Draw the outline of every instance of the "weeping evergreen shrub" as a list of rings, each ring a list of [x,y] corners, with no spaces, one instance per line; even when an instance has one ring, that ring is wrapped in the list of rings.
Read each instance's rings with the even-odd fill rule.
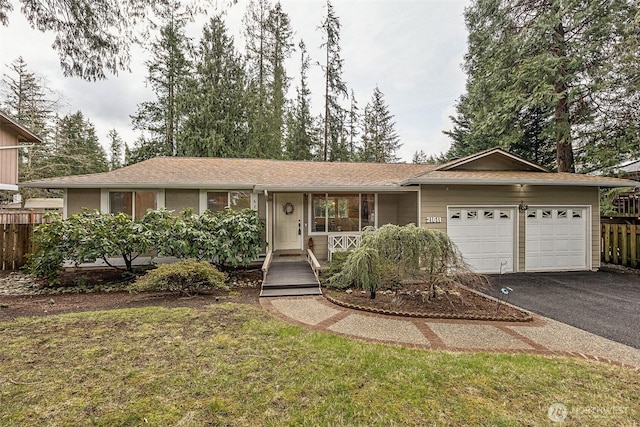
[[[376,293],[380,286],[381,282],[381,260],[377,250],[373,248],[360,246],[349,254],[343,268],[342,272],[344,279],[347,283],[352,283],[370,293],[370,298],[375,299]]]
[[[330,278],[330,282],[355,285],[371,292],[371,296],[375,299],[375,291],[381,286],[387,286],[391,283],[399,283],[408,278],[426,280],[430,285],[430,295],[434,298],[437,284],[443,286],[454,283],[464,276],[466,281],[475,281],[478,276],[472,274],[455,244],[445,232],[418,227],[413,224],[402,226],[387,224],[376,229],[369,227],[363,231],[360,246],[349,254],[345,261],[343,270]]]

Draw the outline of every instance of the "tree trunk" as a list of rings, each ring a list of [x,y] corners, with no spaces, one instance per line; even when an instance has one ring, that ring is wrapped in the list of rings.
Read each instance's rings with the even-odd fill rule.
[[[554,27],[552,51],[558,59],[557,72],[555,78],[554,91],[556,95],[556,100],[554,116],[555,130],[556,156],[557,168],[558,172],[575,172],[572,144],[570,119],[568,86],[566,82],[567,72],[567,55],[565,34],[565,30],[561,21],[560,6],[558,2],[555,2],[553,7],[556,15],[560,21]]]

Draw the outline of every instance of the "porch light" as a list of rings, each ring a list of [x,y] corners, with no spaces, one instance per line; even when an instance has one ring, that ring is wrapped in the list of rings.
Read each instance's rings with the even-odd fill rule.
[[[523,203],[522,200],[518,207],[519,211],[523,212],[528,210],[528,205]]]

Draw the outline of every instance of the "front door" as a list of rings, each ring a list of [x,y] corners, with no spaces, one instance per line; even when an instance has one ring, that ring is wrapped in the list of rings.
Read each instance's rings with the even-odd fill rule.
[[[275,235],[274,250],[303,250],[303,194],[293,194],[284,193],[275,195],[275,228],[274,233]]]

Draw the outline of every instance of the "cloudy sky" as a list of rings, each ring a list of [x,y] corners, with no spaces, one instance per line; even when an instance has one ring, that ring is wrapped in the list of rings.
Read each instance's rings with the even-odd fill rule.
[[[449,139],[441,132],[452,127],[448,116],[453,115],[455,101],[464,91],[465,76],[461,69],[467,35],[463,18],[464,8],[469,5],[470,0],[333,0],[334,9],[341,23],[341,53],[344,60],[343,77],[349,89],[353,89],[362,111],[377,85],[383,93],[396,122],[396,128],[403,144],[399,154],[404,161],[410,161],[415,150],[423,150],[428,154],[437,154],[448,149]],[[12,1],[16,10],[11,14],[8,28],[0,25],[0,63],[3,75],[9,71],[7,66],[19,56],[23,57],[31,71],[45,77],[49,87],[63,96],[64,104],[62,114],[80,110],[96,127],[100,139],[105,145],[107,132],[114,127],[131,146],[137,135],[131,128],[130,115],[136,112],[137,104],[153,98],[153,94],[145,84],[146,70],[144,63],[149,53],[135,47],[130,72],[125,72],[101,82],[86,82],[76,78],[64,78],[61,73],[57,54],[51,47],[53,35],[32,30],[19,11],[19,2]],[[322,33],[317,29],[326,14],[325,2],[321,0],[281,0],[283,10],[289,14],[296,42],[303,38],[314,63],[324,57],[319,47],[322,42]],[[313,109],[318,114],[323,108],[323,82],[320,67],[314,66],[310,73]],[[241,42],[241,21],[246,9],[247,0],[240,0],[228,12],[227,23],[237,42]],[[204,20],[189,26],[188,35],[197,42]],[[299,55],[296,51],[291,62],[290,76],[298,76]],[[292,95],[296,84],[295,78],[291,86]]]

